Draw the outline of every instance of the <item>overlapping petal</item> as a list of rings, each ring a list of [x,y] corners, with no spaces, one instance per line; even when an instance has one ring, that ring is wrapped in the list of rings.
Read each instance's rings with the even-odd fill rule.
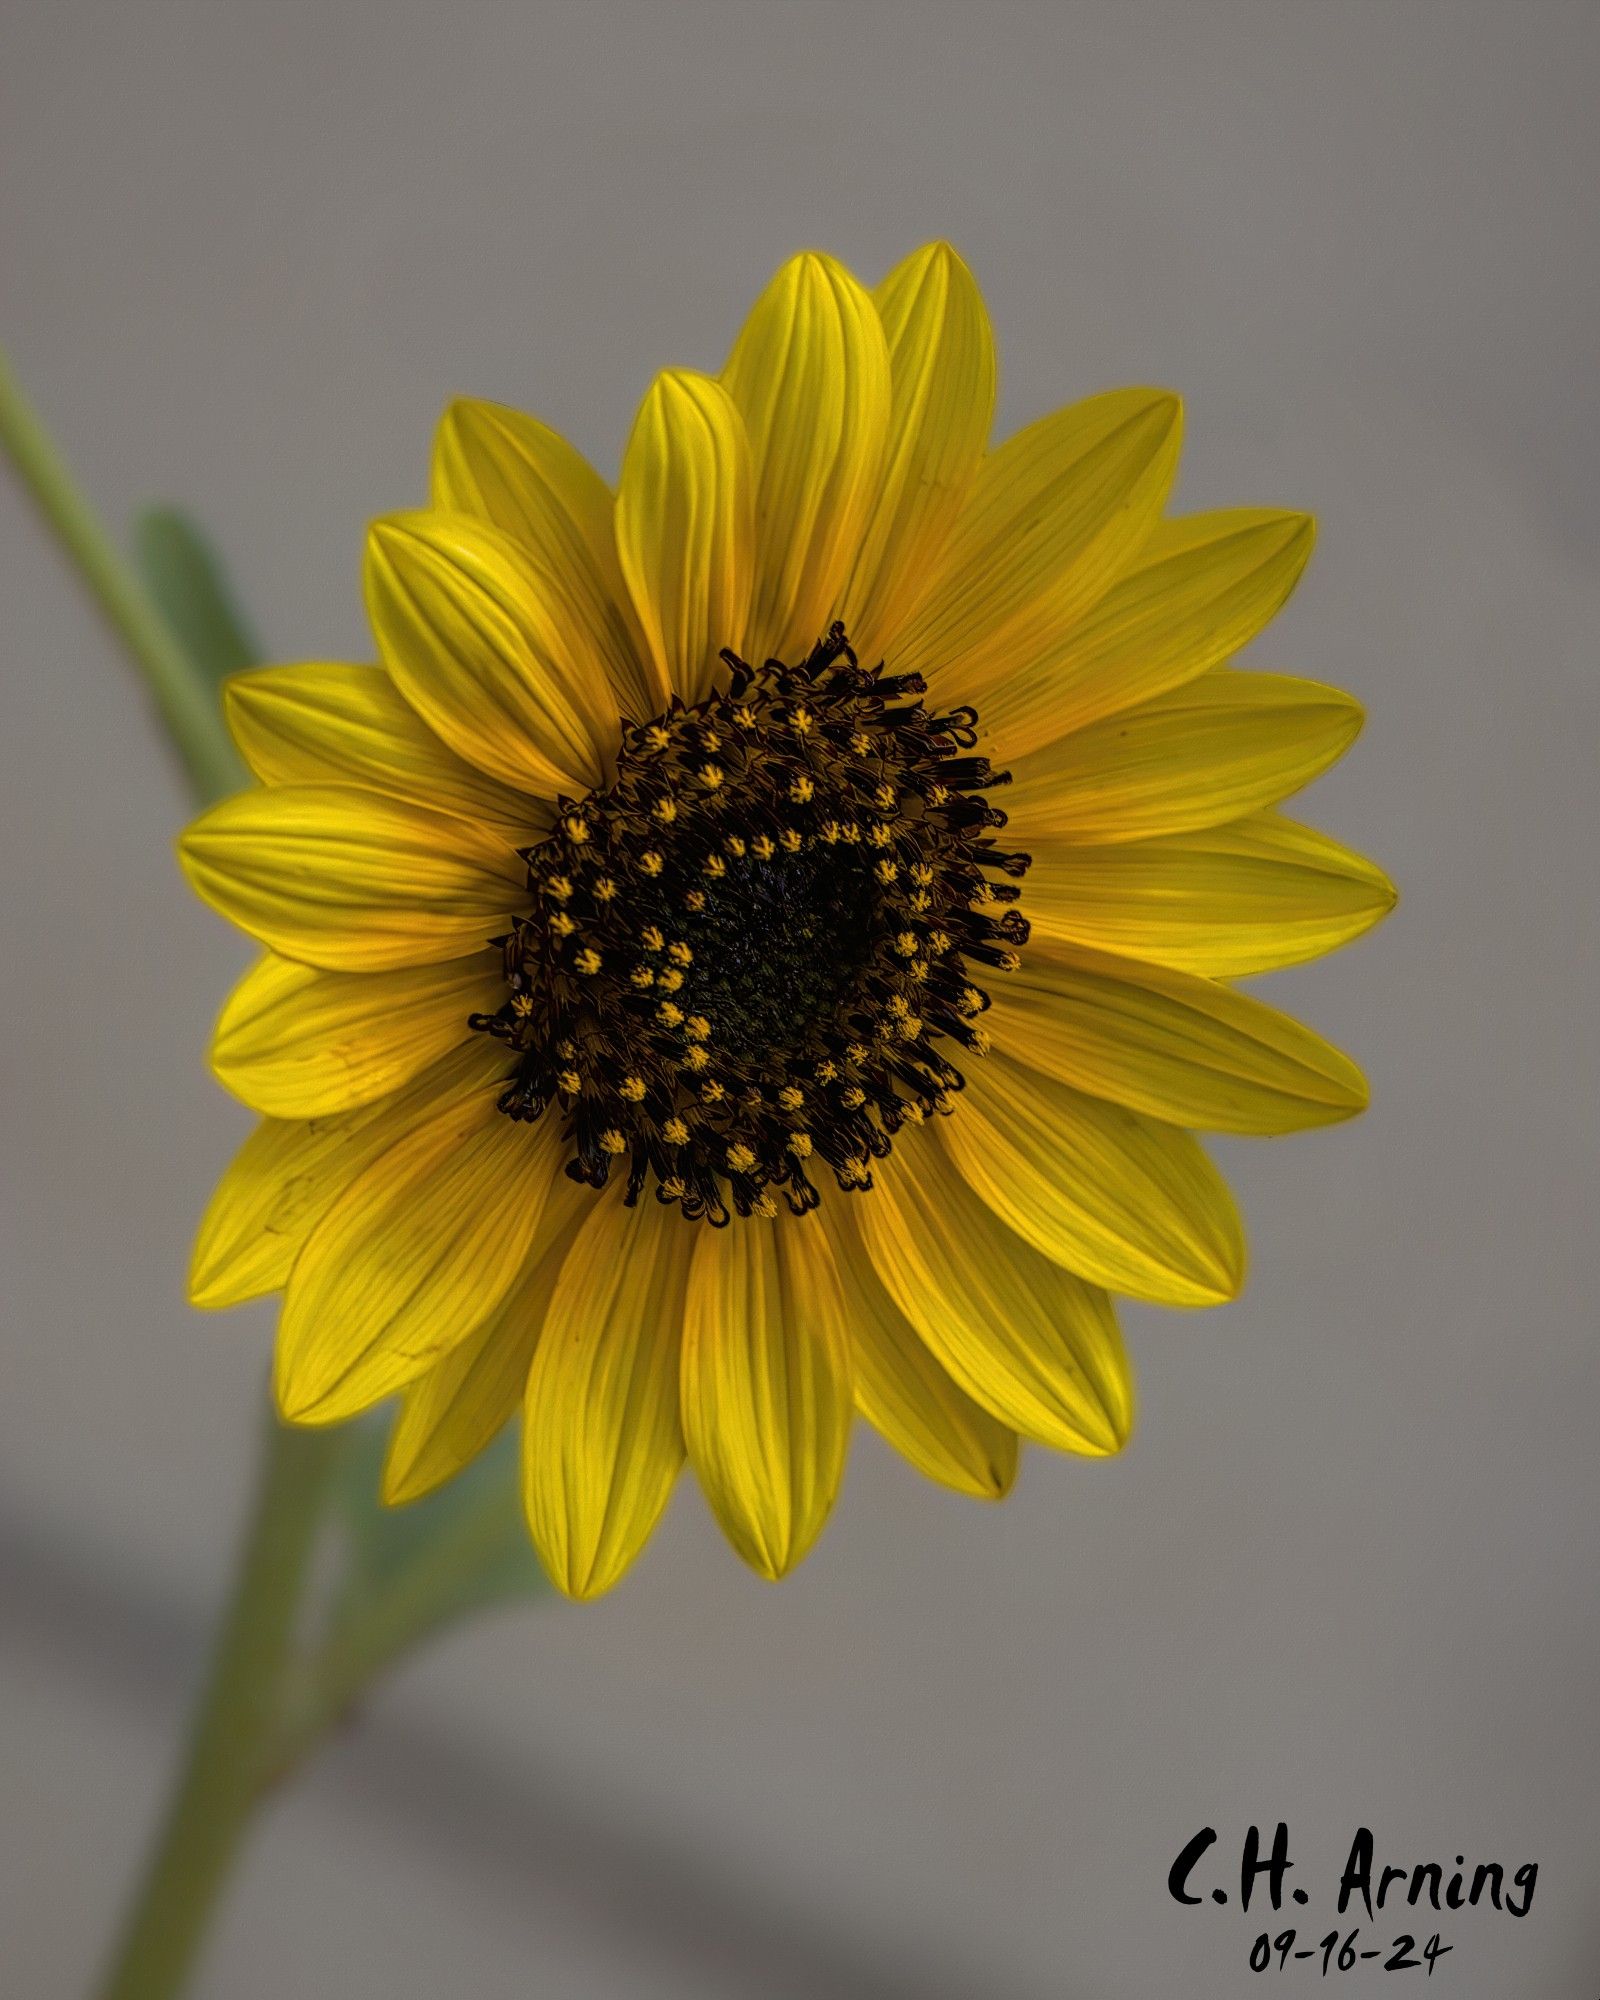
[[[994,982],[986,1021],[999,1047],[1054,1080],[1179,1125],[1245,1134],[1278,1134],[1344,1120],[1366,1107],[1366,1082],[1351,1061],[1310,1029],[1259,1000],[1208,979],[1076,945],[1034,944],[1019,971]]]
[[[477,953],[525,897],[526,867],[502,830],[352,787],[299,785],[244,792],[211,808],[190,825],[180,840],[180,859],[191,884],[211,907],[283,956],[332,970],[371,971],[434,963]]]
[[[996,356],[987,312],[972,273],[949,245],[938,241],[918,250],[892,271],[872,293],[887,339],[890,371],[890,405],[882,478],[844,601],[844,616],[861,659],[877,661],[918,601],[927,593],[980,463],[992,419],[996,385]]]
[[[756,572],[747,647],[754,660],[803,658],[833,618],[840,616],[851,571],[873,516],[890,408],[889,356],[882,322],[871,298],[845,268],[825,255],[809,251],[785,263],[756,302],[730,353],[721,378],[743,417],[750,444],[755,480]]]
[[[830,1513],[842,1478],[853,1400],[852,1359],[846,1298],[827,1238],[815,1218],[798,1220],[786,1215],[775,1221],[742,1220],[725,1229],[697,1228],[686,1308],[681,1391],[682,1421],[688,1452],[708,1502],[734,1548],[756,1571],[775,1580],[807,1554]]]
[[[657,681],[692,705],[710,693],[720,650],[745,646],[755,562],[754,482],[744,424],[732,399],[721,383],[689,371],[672,369],[658,376],[639,410],[624,456],[616,510],[616,539],[620,560]]]
[[[1168,391],[1134,387],[1094,397],[1039,420],[984,458],[946,550],[943,577],[887,652],[892,670],[923,672],[941,699],[972,701],[985,713],[994,690],[1016,677],[1102,596],[1155,525],[1176,471],[1181,427],[1180,400]]]
[[[275,1119],[315,1118],[354,1109],[394,1092],[469,1036],[468,1015],[495,1009],[503,993],[498,956],[486,952],[434,965],[371,973],[329,972],[268,955],[246,974],[226,1003],[212,1041],[211,1064],[220,1081],[252,1109]]]
[[[999,761],[1008,763],[1069,733],[1188,682],[1233,656],[1275,616],[1294,587],[1314,547],[1314,522],[1302,513],[1242,508],[1156,521],[1105,594],[1083,615],[1042,634],[1036,648],[984,687],[982,723]]]
[[[1133,1416],[1132,1379],[1108,1296],[1020,1238],[982,1204],[935,1137],[917,1133],[877,1175],[874,1190],[852,1205],[858,1228],[885,1290],[943,1367],[972,1398],[1022,1435],[1073,1452],[1101,1457],[1119,1450],[1130,1435]]]
[[[454,754],[403,698],[383,667],[342,663],[309,663],[268,667],[231,677],[224,690],[225,713],[232,736],[253,776],[268,786],[335,783],[372,789],[430,810],[449,811],[502,828],[516,844],[524,844],[550,824],[549,804],[501,784]]]
[[[425,1111],[337,1197],[305,1241],[289,1276],[276,1353],[275,1384],[280,1410],[292,1421],[321,1424],[344,1420],[395,1392],[482,1324],[514,1283],[536,1241],[541,1215],[565,1154],[556,1120],[525,1126],[496,1109],[504,1079],[497,1074],[476,1090]]]
[[[381,657],[406,701],[457,754],[507,784],[545,799],[580,795],[606,781],[618,744],[618,694],[560,588],[516,539],[488,522],[468,515],[425,511],[385,517],[369,531],[365,576],[368,610]]]
[[[1217,670],[1140,705],[1099,721],[1015,762],[1004,803],[1014,836],[1022,847],[1038,837],[1097,844],[1135,840],[1215,826],[1276,804],[1325,771],[1356,740],[1364,715],[1353,697],[1320,684],[1272,674]]]
[[[647,1199],[628,1209],[613,1197],[594,1200],[563,1264],[527,1381],[523,1492],[531,1534],[550,1577],[569,1597],[590,1598],[610,1588],[629,1566],[660,1518],[684,1460],[679,1413],[679,1365],[689,1268],[696,1231],[674,1210]]]
[[[187,1293],[193,1306],[210,1309],[229,1306],[281,1289],[307,1236],[342,1191],[414,1124],[425,1108],[479,1092],[488,1079],[504,1070],[503,1058],[483,1037],[474,1037],[430,1067],[392,1097],[338,1115],[307,1120],[264,1119],[251,1134],[219,1180],[200,1225],[191,1260]]]
[[[1280,968],[1322,955],[1362,934],[1394,907],[1396,890],[1380,868],[1326,835],[1269,812],[1206,830],[1117,846],[1093,847],[1033,839],[1025,896],[1036,939],[1074,941],[1212,977],[1231,978]]]
[[[1227,1187],[1190,1133],[1051,1080],[996,1051],[974,1067],[956,1115],[934,1128],[962,1176],[996,1215],[1037,1251],[1095,1285],[1159,1303],[1181,1306],[1209,1305],[1236,1296],[1244,1280],[1244,1248],[1239,1219]]]
[[[436,434],[432,466],[432,503],[442,510],[478,516],[513,536],[533,558],[549,586],[560,592],[566,615],[606,671],[620,705],[638,722],[664,709],[671,691],[643,644],[618,562],[613,531],[613,493],[576,448],[536,418],[494,403],[459,398],[446,409]]]
[[[858,1230],[855,1201],[825,1199],[817,1213],[830,1241],[848,1303],[857,1409],[889,1443],[925,1476],[982,1500],[1003,1498],[1015,1481],[1019,1455],[1017,1434],[961,1389],[887,1293]]]
[[[530,1367],[559,1271],[579,1226],[592,1212],[591,1192],[560,1174],[552,1182],[540,1220],[538,1237],[523,1271],[497,1308],[406,1387],[386,1454],[382,1490],[386,1503],[399,1504],[420,1498],[454,1476],[484,1450],[522,1406]]]

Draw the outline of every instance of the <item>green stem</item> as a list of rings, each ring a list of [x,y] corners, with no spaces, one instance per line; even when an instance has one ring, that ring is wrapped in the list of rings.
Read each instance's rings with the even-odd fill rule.
[[[169,1810],[102,1990],[102,2000],[168,2000],[182,1990],[250,1813],[277,1764],[276,1749],[283,1679],[291,1657],[306,1565],[314,1543],[327,1476],[338,1448],[337,1433],[289,1429],[271,1418],[258,1492],[229,1604]]]
[[[207,802],[240,788],[247,778],[229,739],[212,689],[198,676],[131,565],[105,531],[78,488],[60,454],[27,399],[5,355],[0,350],[0,442],[63,549],[94,596],[108,622],[127,647],[152,692],[198,796]]]

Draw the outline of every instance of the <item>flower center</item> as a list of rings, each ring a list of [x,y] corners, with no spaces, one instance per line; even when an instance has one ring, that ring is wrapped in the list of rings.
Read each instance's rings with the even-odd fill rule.
[[[567,1173],[598,1188],[626,1165],[629,1203],[649,1184],[692,1220],[775,1213],[779,1191],[796,1214],[818,1205],[814,1176],[826,1170],[842,1189],[866,1188],[900,1127],[946,1111],[964,1079],[939,1043],[982,1054],[987,1038],[974,1019],[989,1005],[971,966],[1012,969],[1029,927],[1016,909],[989,916],[978,905],[1013,902],[1028,856],[997,850],[991,835],[1006,819],[979,794],[1008,780],[974,754],[976,712],[929,713],[922,677],[862,669],[838,624],[801,664],[752,667],[728,651],[729,689],[625,732],[613,785],[580,801],[561,800],[555,831],[524,853],[533,907],[500,942],[508,997],[494,1014],[472,1016],[471,1026],[504,1042],[517,1060],[499,1107],[513,1118],[536,1119],[558,1105],[574,1146]]]

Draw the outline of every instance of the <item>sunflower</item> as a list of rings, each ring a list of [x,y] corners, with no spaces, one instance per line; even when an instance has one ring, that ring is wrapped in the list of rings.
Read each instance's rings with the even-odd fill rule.
[[[229,725],[259,786],[208,811],[182,837],[183,866],[204,899],[268,948],[224,1006],[211,1054],[217,1077],[262,1119],[216,1189],[193,1256],[191,1298],[212,1307],[283,1289],[274,1386],[285,1419],[327,1425],[398,1395],[384,1497],[402,1503],[449,1479],[521,1409],[529,1531],[555,1583],[578,1598],[612,1586],[651,1534],[686,1458],[736,1552],[770,1578],[806,1555],[837,1497],[856,1411],[927,1476],[980,1498],[1012,1487],[1021,1439],[1099,1457],[1127,1442],[1135,1401],[1112,1294],[1192,1308],[1234,1297],[1245,1269],[1237,1211],[1194,1130],[1272,1134],[1347,1118],[1366,1102],[1360,1072],[1319,1037],[1227,982],[1320,955],[1370,927],[1395,900],[1376,867],[1275,809],[1350,745],[1361,711],[1337,690],[1226,664],[1282,606],[1312,548],[1307,516],[1264,509],[1167,516],[1181,433],[1176,396],[1135,387],[1067,406],[990,448],[996,358],[982,297],[961,259],[941,243],[917,251],[872,291],[820,253],[789,261],[755,304],[720,374],[661,373],[637,413],[614,493],[573,447],[528,415],[463,400],[440,423],[428,507],[374,524],[364,578],[379,663],[275,665],[228,684]]]

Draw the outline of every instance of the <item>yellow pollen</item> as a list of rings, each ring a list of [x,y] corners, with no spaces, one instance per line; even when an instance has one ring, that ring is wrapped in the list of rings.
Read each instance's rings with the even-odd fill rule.
[[[934,880],[935,871],[930,865],[924,862],[917,862],[911,868],[910,873],[912,881],[922,887],[931,886]]]
[[[1006,971],[1014,971],[1020,968],[1021,960],[1018,954],[1012,951],[1008,951],[1002,955],[999,961],[999,969]]]
[[[709,762],[702,766],[698,774],[701,784],[708,790],[714,791],[722,785],[725,775],[721,766],[714,762]]]
[[[729,855],[736,859],[743,858],[747,851],[747,845],[743,838],[737,835],[729,835],[724,842],[724,846]]]
[[[683,1011],[675,1002],[665,1001],[658,1006],[657,1017],[664,1026],[673,1027],[680,1025],[684,1019]]]
[[[692,1041],[702,1042],[708,1039],[711,1032],[711,1024],[705,1016],[696,1014],[688,1017],[684,1029],[686,1036]]]
[[[657,974],[656,983],[662,991],[670,993],[680,990],[684,982],[682,971],[669,967]]]
[[[763,861],[770,860],[775,852],[775,845],[768,835],[760,835],[751,843],[752,851],[757,858]]]
[[[746,1173],[756,1165],[756,1154],[744,1143],[737,1143],[728,1149],[726,1157],[729,1169],[736,1173]]]
[[[804,1092],[798,1087],[792,1084],[784,1087],[778,1093],[777,1102],[781,1108],[792,1111],[800,1108],[804,1101]]]
[[[976,1054],[982,1056],[986,1055],[992,1050],[992,1037],[989,1030],[981,1027],[973,1028],[971,1045]]]
[[[720,750],[722,741],[720,733],[713,728],[707,727],[701,731],[701,746],[708,753],[714,753]]]
[[[620,1155],[627,1151],[627,1141],[622,1133],[614,1128],[609,1128],[600,1135],[599,1143],[602,1151],[612,1156]]]
[[[594,886],[594,893],[597,900],[604,902],[608,902],[614,899],[618,893],[617,884],[613,878],[607,876],[598,878]]]
[[[917,953],[920,948],[919,940],[914,932],[904,931],[896,936],[893,947],[898,955],[909,958]]]
[[[717,1079],[713,1078],[706,1081],[702,1087],[700,1094],[702,1102],[713,1104],[722,1100],[726,1093],[723,1085]]]
[[[846,823],[843,829],[843,836],[847,844],[858,843],[861,837],[861,828],[856,822],[852,821]]]
[[[756,725],[756,718],[754,710],[747,704],[742,704],[733,710],[733,720],[740,729],[753,729]]]
[[[919,958],[913,961],[909,969],[913,978],[920,983],[926,981],[930,975],[931,969],[930,962],[924,958]]]
[[[984,1009],[984,997],[980,991],[974,987],[968,986],[961,993],[958,1004],[962,1014],[969,1017],[979,1014]]]
[[[635,967],[630,974],[630,981],[637,988],[643,990],[654,984],[656,975],[648,966],[641,965]]]
[[[580,814],[569,814],[563,821],[563,828],[569,840],[575,845],[585,844],[589,840],[590,832],[587,820]]]
[[[684,893],[683,901],[685,908],[692,913],[697,913],[704,910],[706,903],[706,898],[704,892],[697,889],[690,889]]]
[[[837,820],[830,819],[824,822],[819,830],[821,838],[830,845],[837,844],[842,837],[842,828]]]
[[[847,1109],[856,1109],[866,1102],[865,1092],[858,1086],[850,1085],[840,1092],[840,1101]]]
[[[803,845],[803,837],[797,829],[785,827],[779,835],[779,845],[788,853],[796,853],[800,851]]]
[[[762,1190],[751,1203],[752,1214],[763,1219],[773,1219],[778,1213],[777,1201],[769,1192]]]
[[[894,882],[899,873],[899,864],[890,858],[883,858],[876,863],[874,871],[877,880],[885,886]]]
[[[644,949],[649,952],[656,952],[663,949],[666,941],[663,933],[656,925],[647,925],[641,933],[641,941]]]
[[[937,929],[929,934],[928,941],[929,948],[933,953],[942,955],[950,950],[953,941],[949,933],[942,929]]]
[[[549,930],[557,936],[566,936],[571,934],[577,929],[573,919],[564,912],[558,911],[551,914],[547,921]]]
[[[793,710],[789,718],[790,723],[796,732],[803,735],[809,733],[813,719],[810,711],[802,706]]]
[[[871,749],[871,738],[866,732],[857,730],[849,737],[849,747],[856,756],[865,757]]]
[[[676,941],[667,946],[667,956],[678,966],[687,966],[692,962],[693,954],[691,947],[682,941]]]
[[[790,785],[788,795],[792,802],[802,804],[809,803],[814,796],[815,789],[814,784],[809,775],[802,773],[795,778]]]
[[[914,1040],[922,1033],[924,1024],[922,1018],[913,1013],[900,1019],[897,1024],[899,1033],[904,1040]]]
[[[726,874],[726,864],[720,855],[712,854],[707,856],[704,865],[704,873],[712,879],[722,879]]]
[[[813,1149],[812,1139],[807,1132],[796,1132],[790,1135],[786,1143],[787,1150],[797,1158],[803,1159],[811,1156]]]
[[[627,1101],[636,1103],[642,1101],[646,1094],[646,1086],[643,1079],[635,1074],[630,1074],[622,1079],[618,1087],[620,1096]]]
[[[838,1077],[838,1067],[829,1059],[824,1059],[817,1067],[815,1072],[817,1080],[824,1084],[830,1083]]]
[[[548,877],[544,884],[545,891],[553,900],[562,901],[568,900],[574,891],[570,878],[563,875]]]
[[[672,1145],[683,1145],[689,1141],[689,1128],[682,1118],[674,1116],[666,1120],[662,1127],[662,1136],[665,1142]]]
[[[905,1123],[915,1126],[919,1126],[925,1122],[926,1116],[924,1108],[921,1103],[915,1100],[911,1100],[903,1106],[903,1117]]]
[[[664,866],[663,856],[656,850],[647,850],[641,854],[639,864],[643,873],[650,877],[659,876]]]
[[[703,1045],[693,1044],[685,1050],[682,1060],[685,1067],[694,1072],[706,1069],[710,1062],[709,1053]]]
[[[670,731],[658,722],[648,726],[644,733],[644,745],[649,751],[657,753],[664,751],[669,745],[671,740]]]
[[[886,812],[893,810],[898,803],[898,796],[893,786],[884,782],[874,792],[874,801],[880,810]]]
[[[662,1180],[661,1185],[662,1194],[669,1202],[682,1200],[688,1193],[688,1186],[680,1177],[673,1175]]]
[[[845,1052],[847,1060],[856,1065],[864,1063],[869,1059],[870,1051],[868,1047],[858,1042],[853,1042],[846,1046]]]
[[[585,975],[592,976],[600,971],[602,963],[601,954],[592,947],[585,947],[575,956],[574,963],[576,970]]]
[[[512,999],[512,1006],[514,1014],[521,1018],[525,1018],[533,1013],[535,1005],[533,996],[526,993],[516,993]]]
[[[908,899],[911,910],[918,915],[924,914],[932,907],[932,897],[924,890],[915,890]]]
[[[651,808],[653,817],[662,824],[670,824],[675,821],[678,815],[678,807],[675,799],[668,795],[656,800]]]
[[[577,1095],[581,1088],[581,1078],[575,1070],[568,1068],[558,1073],[557,1080],[558,1087],[565,1095]]]
[[[888,823],[879,821],[873,824],[869,829],[868,839],[871,845],[878,847],[888,847],[894,838],[892,829]]]

